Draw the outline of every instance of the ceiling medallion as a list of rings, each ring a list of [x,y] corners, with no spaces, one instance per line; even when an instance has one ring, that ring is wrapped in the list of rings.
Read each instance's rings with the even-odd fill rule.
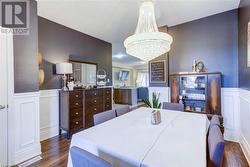
[[[142,3],[140,7],[139,16],[139,17],[135,34],[129,37],[124,41],[124,45],[126,49],[127,54],[138,58],[145,61],[149,61],[155,58],[168,52],[170,49],[171,44],[173,40],[171,36],[167,33],[159,32],[156,22],[155,17],[154,8],[154,4],[152,0],[148,0],[143,2]]]

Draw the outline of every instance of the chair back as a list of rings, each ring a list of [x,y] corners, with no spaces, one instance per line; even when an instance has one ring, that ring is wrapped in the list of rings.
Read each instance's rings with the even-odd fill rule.
[[[129,112],[130,112],[130,107],[127,105],[123,106],[120,106],[116,108],[115,107],[116,116],[120,116],[125,114]]]
[[[213,127],[211,126],[216,125],[220,127],[221,126],[220,123],[218,115],[213,115],[210,121],[210,126]]]
[[[84,150],[80,148],[73,146],[70,150],[71,157],[72,161],[73,167],[112,167],[112,165],[106,161],[99,157]]]
[[[148,87],[139,87],[138,89],[137,87],[138,99],[138,100],[142,100],[141,101],[149,98],[149,94]]]
[[[184,104],[175,103],[163,102],[163,109],[171,110],[180,111],[184,111]]]
[[[209,156],[208,167],[220,167],[222,164],[223,157],[224,151],[225,142],[224,141],[223,136],[220,130],[219,126],[215,125],[211,125],[209,129],[208,140],[208,146]]]
[[[102,112],[94,115],[94,125],[97,125],[112,119],[116,117],[116,114],[114,110],[110,110],[108,111]]]

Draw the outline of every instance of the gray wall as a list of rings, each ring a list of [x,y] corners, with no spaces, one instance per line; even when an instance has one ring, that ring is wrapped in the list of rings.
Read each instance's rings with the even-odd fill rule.
[[[33,0],[30,0],[30,30],[29,35],[14,35],[13,39],[14,51],[14,79],[15,93],[32,92],[34,92],[39,90],[38,83],[38,60],[37,58],[38,48],[37,15],[37,2]]]
[[[204,62],[208,72],[214,72],[218,71],[223,73],[223,87],[238,87],[238,61],[237,54],[238,56],[237,29],[237,10],[234,10],[223,13],[211,16],[179,25],[168,28],[168,32],[173,38],[173,42],[172,47],[169,53],[169,67],[170,73],[180,72],[185,71],[192,71],[193,60],[196,59],[200,60]]]
[[[165,60],[166,62],[166,82],[164,83],[152,83],[149,81],[149,86],[152,87],[168,87],[169,83],[169,53],[167,53],[165,54],[160,56],[152,60],[152,61]],[[168,27],[166,26],[161,26],[163,27],[159,27],[159,31],[162,32],[168,33]],[[151,71],[150,70],[150,63],[148,63],[149,75],[149,80],[150,80]]]
[[[250,20],[250,1],[248,0],[241,0],[238,15],[238,31],[239,33],[238,38],[239,50],[238,48],[239,67],[239,87],[250,90],[250,68],[247,68],[247,29],[248,23]]]
[[[98,69],[102,68],[106,70],[108,77],[111,81],[107,84],[112,86],[112,45],[109,43],[95,38],[53,22],[39,16],[38,20],[38,24],[39,50],[43,56],[43,62],[42,67],[45,71],[45,83],[39,89],[56,89],[61,88],[61,77],[55,74],[55,63],[59,63],[61,62],[68,61],[69,59],[73,60],[89,62],[98,63]]]

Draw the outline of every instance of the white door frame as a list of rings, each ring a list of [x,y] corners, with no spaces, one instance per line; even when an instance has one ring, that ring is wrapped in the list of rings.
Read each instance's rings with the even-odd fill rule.
[[[5,164],[3,165],[9,165],[10,163],[9,156],[10,158],[10,144],[9,140],[10,132],[8,127],[12,120],[9,114],[12,107],[12,102],[14,94],[14,67],[13,48],[13,34],[11,33],[5,34],[1,33],[2,27],[0,27],[0,38],[1,50],[0,48],[1,59],[4,60],[5,64],[1,64],[0,67],[2,67],[2,70],[6,70],[6,73],[2,75],[4,75],[6,79],[5,81],[6,85],[7,86],[3,86],[6,87],[6,100],[3,102],[6,108],[5,111],[6,123],[5,121],[6,131],[4,132],[6,135],[6,136],[3,142],[1,139],[3,145],[7,146],[4,148],[7,149],[6,155],[0,158],[1,162],[3,160]]]

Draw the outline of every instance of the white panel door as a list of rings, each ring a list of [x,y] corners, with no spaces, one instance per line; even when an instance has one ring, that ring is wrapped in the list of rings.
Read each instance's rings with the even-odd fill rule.
[[[7,112],[8,94],[8,88],[7,83],[8,79],[7,75],[8,71],[7,67],[8,53],[8,38],[12,37],[12,36],[4,34],[3,33],[2,35],[0,31],[0,150],[0,166],[7,166],[8,157],[7,150],[8,152],[7,141],[8,139],[7,134],[8,136],[7,129]],[[1,31],[1,26],[0,29]]]

